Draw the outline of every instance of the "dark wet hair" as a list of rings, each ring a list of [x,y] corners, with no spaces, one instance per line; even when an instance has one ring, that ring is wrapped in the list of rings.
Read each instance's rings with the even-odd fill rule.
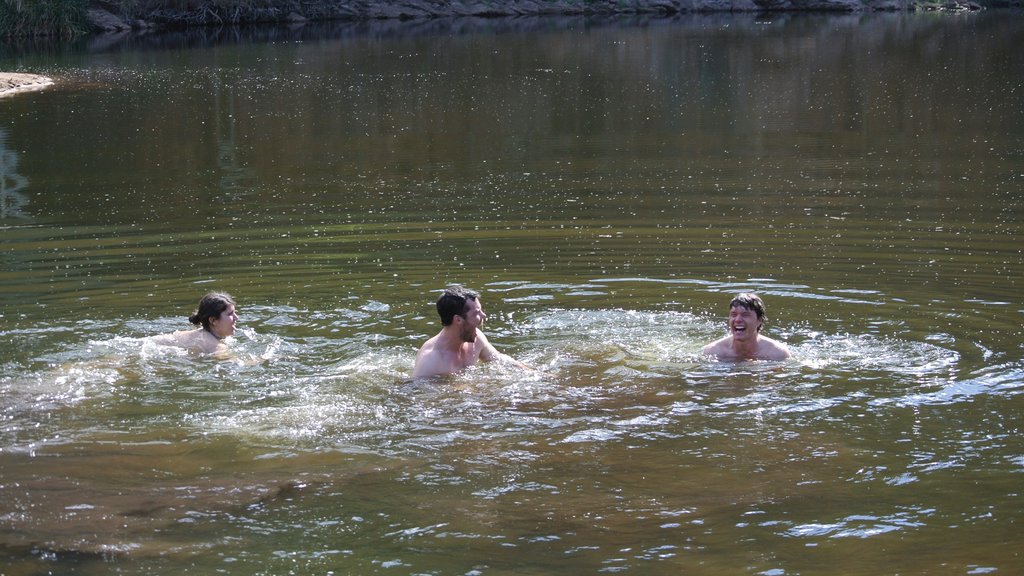
[[[730,303],[729,309],[738,306],[755,312],[759,322],[763,323],[767,318],[764,304],[760,297],[752,293],[742,293],[734,297]],[[758,330],[762,327],[759,323]]]
[[[447,326],[451,324],[455,316],[463,314],[466,310],[467,306],[467,302],[471,300],[475,301],[480,296],[477,292],[465,288],[461,286],[451,286],[445,290],[437,302],[437,310],[443,326]]]
[[[205,329],[210,330],[210,319],[218,317],[230,306],[235,305],[235,303],[230,295],[223,293],[211,292],[202,297],[198,305],[196,312],[189,317],[189,322],[194,325],[201,325]]]

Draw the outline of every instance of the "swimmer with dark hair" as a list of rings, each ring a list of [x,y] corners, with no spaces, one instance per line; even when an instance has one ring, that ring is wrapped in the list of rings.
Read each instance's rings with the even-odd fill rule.
[[[490,343],[480,328],[487,317],[482,308],[479,293],[459,286],[453,286],[446,289],[436,303],[442,326],[441,331],[423,344],[417,355],[412,378],[421,378],[453,374],[481,362],[499,361],[529,370],[534,369],[496,350]]]
[[[151,337],[146,339],[156,344],[184,348],[196,353],[211,354],[227,352],[224,339],[234,334],[237,321],[239,317],[235,308],[235,303],[229,294],[212,292],[205,295],[200,301],[196,311],[188,318],[189,322],[198,327],[191,330],[183,330]]]
[[[728,323],[729,335],[704,346],[703,355],[720,360],[784,360],[792,356],[786,345],[761,334],[761,330],[767,317],[763,301],[756,294],[744,293],[736,296],[730,303],[730,313]]]

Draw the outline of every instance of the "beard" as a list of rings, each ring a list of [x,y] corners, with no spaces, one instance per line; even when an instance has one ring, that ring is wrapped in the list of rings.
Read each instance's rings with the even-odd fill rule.
[[[476,331],[476,327],[471,327],[467,326],[463,331],[461,335],[462,341],[470,343],[475,342],[477,337]]]

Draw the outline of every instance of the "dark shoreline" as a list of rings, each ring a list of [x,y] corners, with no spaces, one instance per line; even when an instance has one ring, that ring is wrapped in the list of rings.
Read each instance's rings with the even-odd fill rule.
[[[294,23],[250,23],[231,25],[164,27],[115,31],[89,35],[76,41],[76,48],[92,53],[227,45],[239,43],[300,42],[347,38],[387,38],[442,35],[457,36],[485,33],[494,34],[592,30],[611,27],[639,28],[669,26],[678,29],[704,30],[709,27],[762,28],[766,23],[780,24],[791,21],[811,22],[824,19],[841,26],[857,25],[865,18],[902,18],[914,12],[875,11],[846,12],[828,11],[787,11],[783,12],[707,12],[668,14],[610,14],[501,17],[476,17],[472,16],[407,19],[350,19],[316,20]],[[26,51],[52,48],[52,39],[38,38],[21,42],[19,47],[11,49]],[[987,11],[964,13],[961,16],[979,16]],[[959,17],[952,14],[943,17]]]
[[[178,29],[194,26],[213,26],[272,23],[300,24],[311,21],[425,20],[455,18],[496,18],[550,16],[671,16],[684,14],[813,12],[838,13],[872,12],[954,11],[980,10],[986,7],[1024,7],[1024,0],[942,0],[935,2],[912,0],[395,0],[282,0],[261,6],[227,7],[215,2],[202,3],[198,8],[187,10],[160,9],[147,12],[134,12],[114,8],[111,3],[94,2],[88,13],[89,24],[95,32],[113,32],[129,30]]]

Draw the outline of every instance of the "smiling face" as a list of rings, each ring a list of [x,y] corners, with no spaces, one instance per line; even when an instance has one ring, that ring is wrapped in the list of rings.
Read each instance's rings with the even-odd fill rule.
[[[735,305],[730,308],[729,322],[729,330],[734,339],[743,341],[756,339],[758,333],[762,325],[762,321],[758,317],[756,311],[740,305]]]
[[[222,339],[232,335],[235,331],[235,326],[239,317],[233,304],[229,304],[228,307],[223,310],[220,315],[209,319],[209,331],[218,338]]]

